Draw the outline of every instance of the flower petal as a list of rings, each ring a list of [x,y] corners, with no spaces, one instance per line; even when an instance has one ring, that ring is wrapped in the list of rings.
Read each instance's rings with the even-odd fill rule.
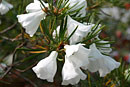
[[[4,0],[2,0],[2,2],[0,4],[0,11],[1,15],[6,14],[9,10],[10,9],[14,8],[12,7],[14,6],[10,4]]]
[[[84,44],[78,44],[76,45],[66,45],[65,47],[66,51],[66,55],[73,63],[76,67],[81,67],[85,66],[89,63],[88,58],[90,51],[90,50],[82,46]]]
[[[99,47],[99,51],[103,53],[109,54],[112,50],[110,47],[110,44],[104,44],[106,45],[102,45]],[[99,41],[99,43],[108,43],[108,41]]]
[[[76,29],[75,33],[71,36],[70,40],[70,44],[74,44],[83,40],[83,38],[87,36],[87,34],[92,30],[90,29],[94,26],[92,25],[85,25],[74,20],[69,16],[68,17],[67,27],[68,31],[67,29],[68,33],[68,36],[72,35],[71,34],[78,25],[77,31]]]
[[[30,13],[33,12],[42,11],[43,6],[41,9],[41,5],[42,6],[39,0],[34,0],[34,3],[30,3],[26,8],[26,11]],[[42,1],[46,7],[48,7],[48,3],[46,3]]]
[[[87,67],[89,68],[87,69],[91,72],[94,72],[99,71],[101,77],[103,77],[107,74],[109,73],[116,68],[118,68],[120,64],[120,63],[115,61],[115,60],[108,56],[102,55],[98,49],[96,48],[95,44],[92,44],[90,47],[91,51],[89,55],[90,59],[89,57],[89,63]]]
[[[39,12],[35,12],[26,14],[17,15],[18,20],[25,29],[27,34],[28,33],[31,37],[32,37],[37,30],[40,24],[40,22],[46,15],[47,14],[42,11],[37,11]]]
[[[62,70],[62,74],[63,80],[62,85],[66,85],[71,84],[73,85],[78,83],[80,80],[81,78],[81,80],[85,80],[86,79],[86,75],[79,69],[81,68],[76,68],[73,64],[69,59],[70,58],[65,57],[65,62]]]
[[[111,17],[110,16],[115,19],[118,20],[121,18],[121,9],[117,7],[112,7],[108,8],[102,8],[100,9],[104,12],[99,12],[102,14],[98,16],[101,17],[99,18],[103,19],[107,17]],[[104,13],[108,15],[111,15],[109,16],[104,15]]]
[[[52,51],[54,52],[50,52],[52,53],[47,57],[46,58],[41,60],[36,66],[32,68],[35,73],[36,73],[37,77],[44,80],[45,79],[49,82],[53,82],[53,79],[55,74],[57,70],[56,58],[58,54],[56,51]]]
[[[120,63],[115,61],[115,60],[108,56],[104,56],[106,55],[102,56],[104,57],[102,61],[103,61],[101,64],[101,66],[99,70],[100,76],[101,77],[107,76],[105,75],[109,73],[116,68],[118,68],[120,65]]]
[[[86,14],[87,3],[86,0],[69,0],[68,4],[69,3],[69,7],[71,8],[73,6],[76,4],[77,5],[70,10],[70,11],[73,11],[77,9],[80,9],[81,7],[82,9],[79,12],[77,16],[81,15],[81,17],[84,17]],[[84,7],[83,6],[84,6]],[[82,7],[83,7],[83,8]]]
[[[0,74],[5,73],[4,72],[4,69],[8,67],[7,66],[5,63],[0,63]],[[0,76],[1,76],[2,75],[0,75]]]

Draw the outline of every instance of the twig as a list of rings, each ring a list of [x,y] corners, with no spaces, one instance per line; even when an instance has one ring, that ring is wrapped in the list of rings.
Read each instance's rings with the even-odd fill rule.
[[[15,22],[15,23],[7,28],[0,32],[0,34],[2,34],[12,29],[14,29],[12,28],[16,26],[18,22]]]
[[[16,47],[13,53],[13,63],[15,59],[15,55],[16,53],[18,48],[20,48],[24,45],[24,41],[23,43]]]
[[[28,82],[34,87],[39,87],[29,79],[22,75],[18,74],[14,72],[12,72],[12,73],[21,78]]]
[[[14,40],[5,36],[1,36],[2,39],[10,41],[12,41]]]
[[[28,70],[38,63],[39,62],[35,62],[35,63],[25,69],[21,70],[19,69],[15,69],[20,72],[24,72]]]
[[[6,81],[0,80],[0,83],[9,84],[7,85],[12,84]]]
[[[15,59],[15,55],[18,48],[22,47],[24,43],[21,44],[17,47],[15,49],[13,53],[13,60],[12,65],[10,65],[6,71],[1,77],[0,79],[3,79],[10,71],[15,64],[13,64]]]
[[[90,7],[87,7],[86,10],[93,9],[94,9],[100,5],[102,3],[100,2],[101,3],[96,3],[96,4]]]
[[[102,10],[100,9],[101,12],[107,16],[111,17],[112,16],[106,13]]]
[[[12,68],[12,67],[11,65],[1,77],[0,80],[4,78],[10,71]]]

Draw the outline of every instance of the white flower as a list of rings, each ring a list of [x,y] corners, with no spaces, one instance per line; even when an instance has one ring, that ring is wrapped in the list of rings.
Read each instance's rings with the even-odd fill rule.
[[[8,66],[4,63],[0,63],[0,74],[4,72],[4,69]]]
[[[81,68],[76,68],[73,64],[70,59],[65,56],[65,61],[62,71],[62,79],[63,77],[62,85],[66,85],[70,84],[73,85],[77,84],[80,80],[81,78],[81,80],[85,80],[87,76],[79,69]]]
[[[29,13],[25,14],[17,15],[18,20],[25,29],[26,33],[27,33],[32,37],[34,35],[38,28],[40,24],[40,22],[44,17],[45,19],[46,13],[43,11],[42,10],[40,6],[41,5],[39,1],[38,0],[34,0],[34,3],[29,4],[26,8],[26,11]],[[46,7],[49,5],[43,2]]]
[[[101,47],[99,47],[99,51],[103,53],[106,53],[107,54],[111,52],[113,50],[110,48],[110,44],[104,44],[106,45],[101,45]],[[108,41],[99,41],[99,43],[108,43]]]
[[[126,80],[129,81],[130,81],[130,69],[128,69],[130,68],[126,69],[124,75]]]
[[[0,4],[0,13],[1,15],[6,14],[9,10],[13,8],[13,5],[10,4],[4,0],[2,0],[2,2]]]
[[[100,77],[104,77],[105,75],[109,73],[116,68],[118,68],[120,65],[120,63],[115,61],[115,60],[108,56],[102,55],[96,47],[95,44],[92,44],[90,47],[91,51],[89,55],[90,59],[89,57],[89,62],[88,66],[87,66],[89,71],[92,72],[94,72],[99,71],[100,75]]]
[[[10,66],[12,64],[13,60],[13,53],[12,53],[8,55],[3,59],[3,60],[6,65]],[[16,56],[17,56],[17,55],[16,54]]]
[[[71,35],[71,34],[78,25],[77,31],[76,29],[75,33],[71,36],[70,40],[70,44],[74,44],[78,42],[82,41],[83,38],[87,36],[87,35],[91,30],[91,29],[94,25],[95,24],[85,25],[74,20],[69,16],[68,15],[68,19],[67,26],[68,36]]]
[[[121,21],[125,23],[129,22],[130,16],[130,10],[126,10],[123,15],[121,19]]]
[[[88,58],[90,51],[90,49],[88,49],[82,46],[84,44],[79,44],[75,45],[65,45],[65,47],[63,47],[67,50],[65,51],[66,53],[66,57],[69,58],[76,67],[82,67],[88,65],[89,61],[88,62]]]
[[[78,26],[77,30],[75,32],[71,37],[69,40],[71,45],[74,44],[75,44],[83,40],[84,36],[85,38],[90,31],[91,33],[91,28],[95,26],[95,24],[87,23],[89,24],[83,23],[83,24],[78,22],[74,20],[69,16],[68,17],[67,28],[67,32],[66,30],[65,34],[68,38],[69,37],[77,26]],[[57,33],[57,37],[58,36],[60,32],[60,26],[59,26],[55,29],[57,30],[54,30],[53,34],[53,38],[55,38]],[[95,32],[99,29],[101,25],[100,24]]]
[[[104,18],[106,18],[106,15],[103,14],[106,13],[104,14],[110,15],[107,17],[111,16],[113,18],[117,20],[121,19],[120,18],[120,9],[117,7],[112,7],[110,8],[101,8],[101,9],[104,13],[102,13],[101,11],[101,15],[99,17],[103,19]]]
[[[68,1],[70,9],[72,6],[74,6],[71,10],[69,11],[74,11],[74,10],[82,8],[79,12],[77,16],[81,15],[81,17],[84,17],[86,14],[87,3],[86,0],[69,0],[69,3]],[[77,5],[75,6],[74,7],[75,4]]]
[[[127,40],[130,40],[130,27],[128,27],[126,31],[127,35],[126,39],[127,37]]]
[[[103,44],[105,45],[100,45],[98,48],[101,53],[109,54],[112,50],[110,47],[111,47],[110,44],[105,44],[106,43],[110,42],[108,41],[100,41],[97,43],[105,43]],[[99,38],[96,39],[101,40]]]
[[[57,64],[56,60],[58,53],[56,51],[52,51],[54,52],[50,52],[52,53],[47,57],[46,58],[41,60],[36,66],[32,68],[35,73],[36,73],[37,77],[44,80],[45,79],[49,82],[53,82],[53,79],[56,73],[57,69],[57,65],[56,62]]]

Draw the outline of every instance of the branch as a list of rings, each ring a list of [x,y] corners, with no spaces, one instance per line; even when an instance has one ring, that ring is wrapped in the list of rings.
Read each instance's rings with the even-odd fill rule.
[[[0,78],[0,80],[4,78],[10,71],[12,68],[12,66],[10,66],[6,71]]]
[[[23,42],[22,44],[21,44],[15,48],[14,52],[13,53],[13,60],[12,65],[9,66],[5,72],[1,77],[0,79],[2,79],[10,72],[12,68],[15,64],[14,65],[15,55],[16,53],[18,48],[22,47],[24,44]]]
[[[16,70],[20,72],[24,72],[30,69],[39,62],[35,62],[35,63],[23,70],[17,69]]]
[[[21,78],[28,82],[34,87],[39,87],[29,79],[22,75],[18,74],[14,72],[12,72],[12,73]]]
[[[7,28],[0,32],[0,34],[2,34],[12,29],[16,26],[18,22],[15,22],[15,23]]]

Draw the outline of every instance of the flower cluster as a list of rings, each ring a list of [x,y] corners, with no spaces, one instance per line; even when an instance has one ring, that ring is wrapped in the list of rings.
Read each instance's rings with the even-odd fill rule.
[[[67,24],[66,22],[67,27],[65,33],[65,38],[69,38],[68,43],[63,44],[64,47],[60,49],[63,49],[65,53],[64,58],[65,61],[62,70],[62,85],[66,85],[70,84],[72,85],[76,84],[81,80],[85,80],[87,76],[86,74],[82,72],[82,68],[83,70],[87,70],[91,72],[96,72],[98,71],[100,75],[100,77],[104,77],[105,76],[113,70],[119,67],[120,63],[115,61],[115,60],[110,57],[105,55],[105,54],[109,54],[111,51],[110,44],[103,45],[103,47],[101,47],[97,48],[96,44],[94,42],[87,46],[86,48],[86,44],[82,42],[87,36],[93,32],[92,29],[92,28],[96,26],[98,31],[100,29],[101,25],[98,26],[94,24],[90,23],[81,23],[75,20],[68,15],[67,16]],[[36,0],[33,1],[35,2],[30,4],[26,7],[26,11],[29,13],[20,15],[17,16],[18,20],[25,29],[26,33],[27,33],[32,37],[36,32],[42,20],[46,19],[47,14],[45,10],[46,8],[50,9],[49,6],[49,4],[42,1],[42,4],[44,4],[44,6],[42,6],[40,1]],[[53,79],[56,73],[57,69],[57,58],[59,54],[59,50],[55,49],[57,50],[52,50],[49,56],[41,60],[36,66],[32,68],[33,70],[36,74],[38,78],[45,80],[45,79],[49,82],[53,82]],[[76,17],[79,16],[84,17],[86,14],[86,10],[87,4],[86,0],[69,0],[67,6],[69,5],[70,6],[68,7],[73,9],[68,10],[70,11],[74,11],[76,9],[80,9],[80,10]],[[62,27],[63,26],[58,26],[57,29],[54,30],[52,36],[55,39],[61,32],[60,27]],[[97,36],[95,37],[98,41],[99,39],[99,43],[107,43],[107,41],[101,41]],[[78,6],[76,8],[71,8],[74,6],[74,5]],[[101,53],[106,53],[104,54]]]

